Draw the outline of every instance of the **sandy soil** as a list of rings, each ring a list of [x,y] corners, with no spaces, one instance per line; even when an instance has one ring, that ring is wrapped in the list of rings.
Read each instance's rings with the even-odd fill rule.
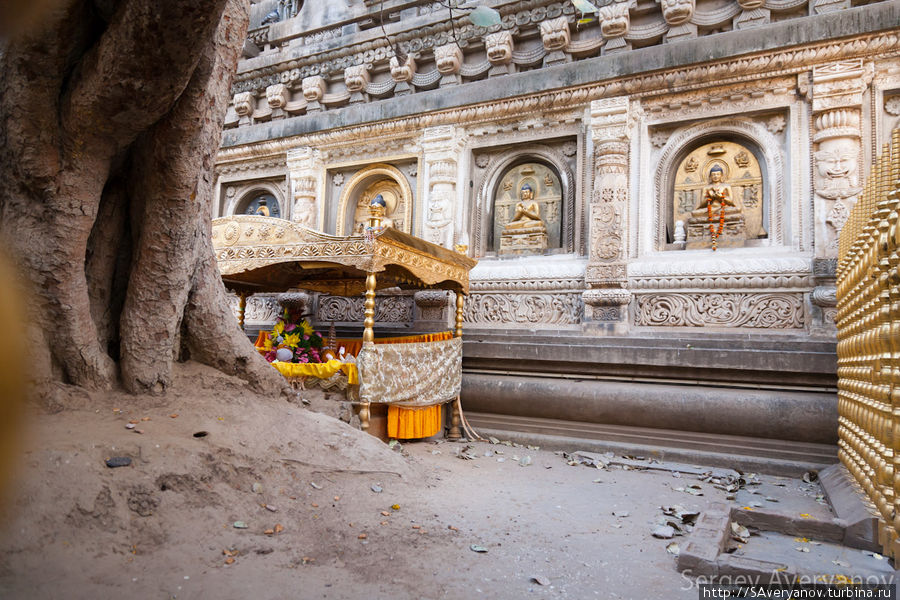
[[[19,474],[4,505],[0,543],[0,598],[215,598],[219,599],[344,598],[697,598],[697,589],[675,569],[675,558],[665,550],[668,542],[650,537],[662,505],[679,504],[700,510],[726,493],[707,488],[703,497],[677,491],[671,474],[572,467],[560,454],[537,449],[478,443],[471,452],[479,458],[462,461],[456,456],[464,444],[421,442],[391,449],[373,437],[295,403],[255,396],[239,381],[197,364],[179,365],[172,391],[163,399],[114,393],[92,395],[62,387],[48,406],[33,407]],[[110,469],[104,462],[115,455],[131,457],[131,466]],[[141,433],[125,429],[130,420]]]

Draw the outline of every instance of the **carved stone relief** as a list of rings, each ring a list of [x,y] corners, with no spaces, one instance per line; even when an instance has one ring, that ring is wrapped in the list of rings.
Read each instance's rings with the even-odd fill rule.
[[[495,248],[499,247],[501,235],[513,219],[517,211],[517,205],[521,203],[521,190],[526,187],[530,190],[534,203],[538,206],[540,218],[546,228],[548,240],[547,247],[553,248],[561,246],[561,228],[563,216],[563,202],[561,184],[558,176],[552,168],[540,163],[526,163],[512,168],[502,175],[502,184],[497,190],[494,203],[494,215],[493,232]]]
[[[874,75],[871,63],[867,65],[860,60],[833,63],[813,68],[812,87],[814,122],[813,142],[817,144],[814,153],[815,164],[814,179],[817,221],[825,224],[817,226],[817,247],[821,248],[819,256],[836,256],[839,235],[861,190],[859,183],[859,161],[862,149],[860,124],[863,93]]]
[[[488,326],[519,327],[533,327],[537,325],[575,325],[580,323],[583,309],[580,292],[560,293],[502,293],[498,292],[484,293],[470,293],[466,303],[464,318],[465,323],[471,326],[483,325]]]
[[[424,219],[424,237],[429,241],[449,248],[453,243],[453,225],[456,203],[459,156],[464,144],[464,135],[454,127],[445,126],[426,129],[423,136],[422,146],[424,153],[423,159],[427,167],[427,204]]]
[[[804,327],[804,318],[802,293],[773,293],[759,294],[737,293],[705,293],[701,294],[685,293],[638,294],[635,324],[641,326],[696,327],[737,327],[779,329],[794,329]]]
[[[361,323],[364,319],[364,297],[347,297],[320,295],[315,319],[320,323]],[[375,321],[385,323],[400,323],[407,324],[412,322],[413,314],[413,299],[410,295],[396,296],[383,296],[376,296],[375,303]]]
[[[749,227],[753,215],[751,234],[766,236],[775,244],[785,244],[784,220],[785,204],[785,173],[781,145],[759,120],[741,119],[725,119],[709,121],[685,127],[673,133],[659,154],[651,202],[658,206],[655,218],[658,247],[649,250],[662,249],[668,241],[666,228],[671,229],[675,221],[682,220],[690,228],[689,218],[681,218],[691,212],[685,210],[690,203],[694,203],[694,211],[700,202],[699,191],[680,185],[673,191],[685,193],[671,195],[669,186],[674,182],[684,184],[689,176],[693,181],[687,185],[698,185],[701,178],[708,179],[712,163],[724,156],[728,157],[728,164],[721,165],[732,187],[732,191],[747,216],[746,222]],[[709,155],[708,151],[719,152],[713,145],[718,145],[725,149],[724,143],[710,143],[697,155],[698,147],[682,159],[684,150],[697,141],[711,138],[712,135],[725,139],[745,138],[746,142],[736,143],[722,155]],[[670,205],[677,211],[670,221],[666,221]],[[751,146],[758,150],[761,163],[757,163],[757,154],[751,151]],[[762,180],[763,165],[768,177]],[[748,235],[746,240],[757,239]]]
[[[670,231],[674,231],[674,224],[681,221],[687,225],[687,248],[706,248],[711,246],[713,236],[717,237],[717,246],[742,245],[745,240],[766,237],[767,233],[764,227],[764,184],[760,167],[752,150],[744,145],[728,141],[719,141],[705,144],[691,151],[680,163],[675,175],[672,200],[672,220],[669,224]],[[706,191],[711,190],[710,177],[713,170],[718,170],[722,183],[719,187],[726,191],[727,198],[709,206]]]
[[[293,206],[291,217],[292,221],[313,229],[320,228],[319,218],[320,206],[317,200],[319,196],[319,184],[324,174],[324,165],[321,159],[321,151],[308,147],[301,147],[288,152],[287,162],[291,180]]]

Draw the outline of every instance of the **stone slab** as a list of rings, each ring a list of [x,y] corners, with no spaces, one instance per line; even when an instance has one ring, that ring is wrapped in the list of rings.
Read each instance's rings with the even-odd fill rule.
[[[834,464],[819,472],[819,482],[833,511],[838,518],[845,522],[846,533],[842,543],[848,546],[878,552],[883,551],[878,541],[878,518],[870,512],[864,503],[859,489],[852,477],[843,464]]]

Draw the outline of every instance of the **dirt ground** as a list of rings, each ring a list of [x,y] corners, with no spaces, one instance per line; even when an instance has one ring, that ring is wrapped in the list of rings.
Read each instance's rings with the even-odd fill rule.
[[[62,387],[48,406],[32,407],[26,428],[28,443],[3,507],[0,541],[0,598],[62,598],[217,599],[358,598],[697,598],[696,583],[678,572],[667,541],[651,537],[664,505],[676,504],[701,511],[712,501],[724,499],[727,492],[704,485],[702,497],[683,492],[688,475],[570,466],[560,452],[479,442],[470,449],[471,461],[456,457],[466,444],[443,442],[406,443],[393,450],[373,437],[295,403],[255,396],[240,381],[190,362],[177,367],[174,386],[164,399],[113,393],[91,395]],[[787,480],[774,490],[814,500],[815,490],[796,480]],[[131,466],[108,468],[106,459],[129,456]]]

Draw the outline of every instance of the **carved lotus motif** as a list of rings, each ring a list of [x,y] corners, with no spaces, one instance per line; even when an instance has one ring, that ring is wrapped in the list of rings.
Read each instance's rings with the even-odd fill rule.
[[[326,84],[322,76],[311,76],[303,79],[301,84],[304,98],[308,101],[321,101],[324,96],[326,88]]]
[[[630,19],[628,3],[617,3],[611,5],[605,6],[599,9],[599,15],[601,23],[601,32],[604,38],[611,38],[624,36],[627,32],[630,25]]]
[[[487,35],[484,39],[486,52],[489,61],[493,64],[508,64],[512,58],[513,42],[511,33],[507,30]]]
[[[567,18],[563,16],[555,19],[541,22],[540,29],[542,40],[544,47],[547,51],[564,50],[570,44],[570,33]]]

